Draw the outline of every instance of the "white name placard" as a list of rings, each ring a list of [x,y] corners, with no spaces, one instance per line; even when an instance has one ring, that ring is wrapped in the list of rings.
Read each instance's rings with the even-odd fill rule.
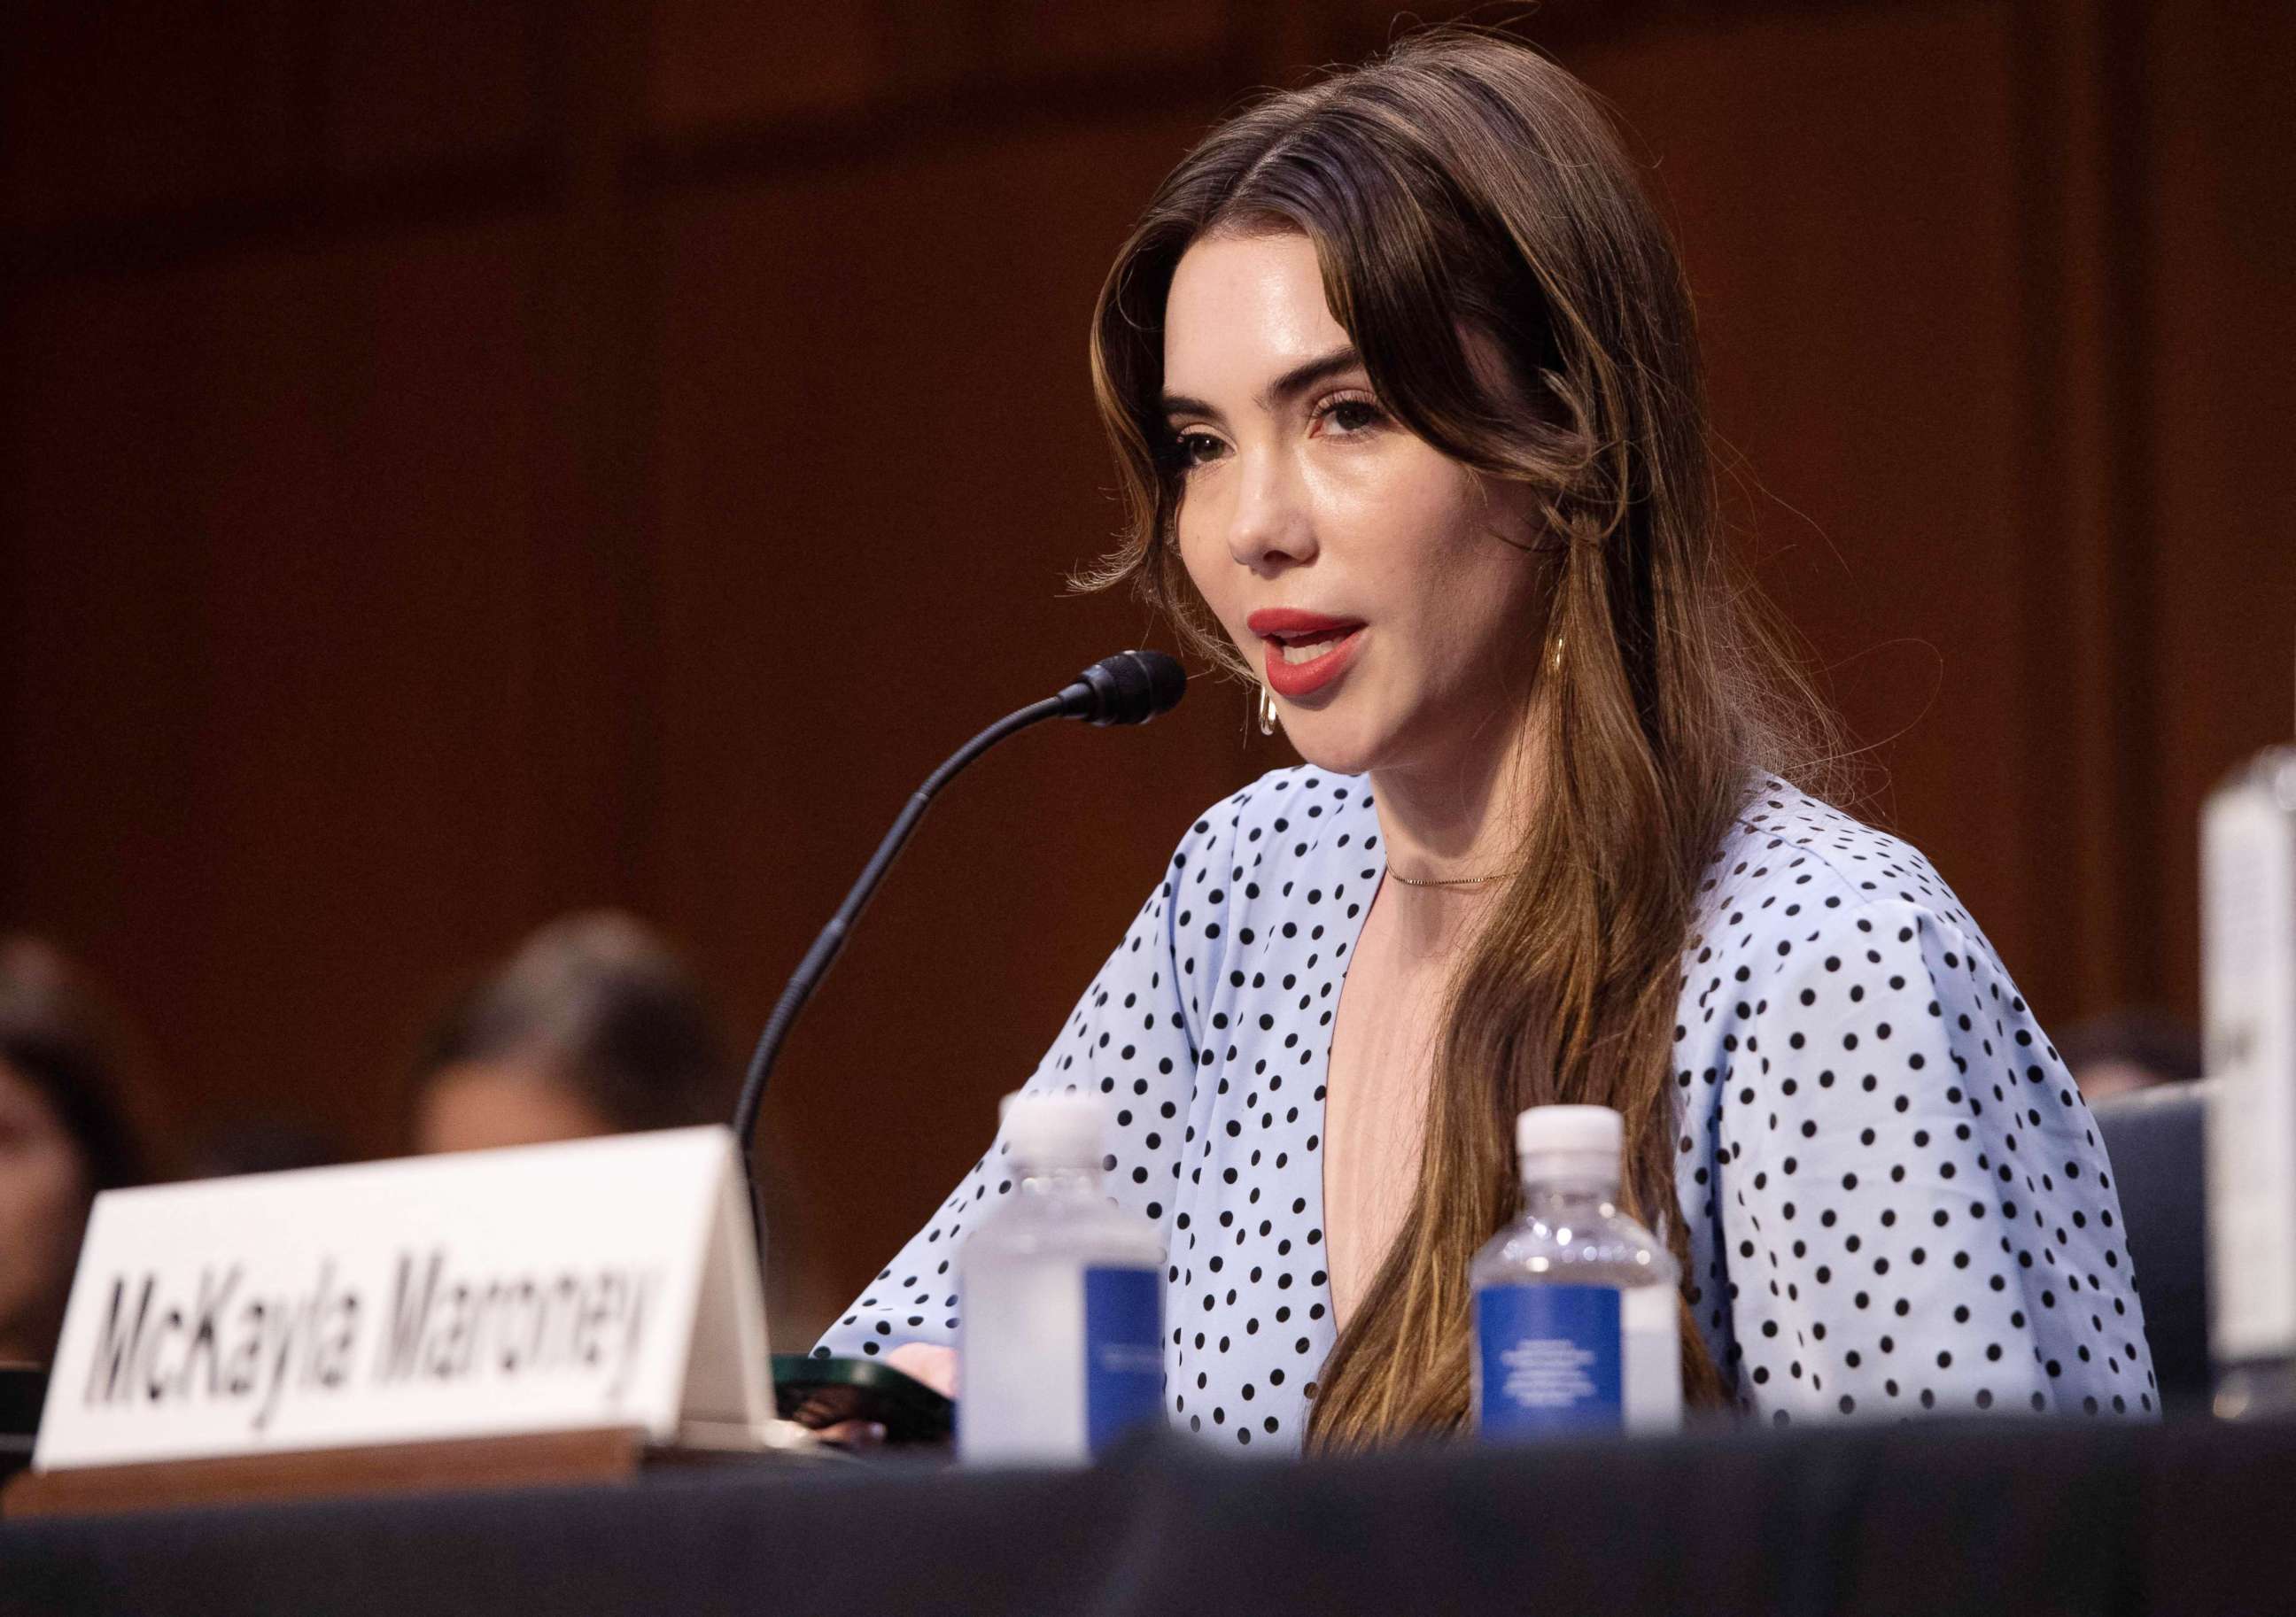
[[[699,1427],[767,1440],[773,1412],[759,1280],[734,1137],[724,1128],[695,1129],[110,1192],[95,1200],[62,1334],[33,1461],[37,1469],[556,1431],[634,1427],[663,1442]]]

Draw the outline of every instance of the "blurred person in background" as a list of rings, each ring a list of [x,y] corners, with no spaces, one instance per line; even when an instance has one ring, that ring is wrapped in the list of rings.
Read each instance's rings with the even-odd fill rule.
[[[120,1100],[126,1039],[120,1020],[86,975],[53,946],[34,938],[0,938],[0,1363],[44,1363],[54,1349],[92,1200],[98,1191],[138,1183],[148,1176],[147,1164]]]
[[[645,924],[622,912],[602,911],[572,914],[544,927],[455,1005],[430,1030],[417,1061],[413,1146],[420,1153],[439,1153],[540,1143],[725,1121],[732,1109],[734,1077],[718,1020],[707,995],[680,957]],[[775,1261],[766,1267],[766,1298],[770,1332],[776,1340],[791,1335],[795,1316],[825,1313],[830,1303],[810,1301],[799,1213],[767,1148],[758,1174]]]
[[[562,918],[535,933],[503,965],[462,999],[430,1033],[417,1064],[414,1147],[426,1153],[546,1142],[718,1121],[728,1106],[729,1072],[717,1021],[697,983],[677,956],[642,922],[617,911],[592,911]]]

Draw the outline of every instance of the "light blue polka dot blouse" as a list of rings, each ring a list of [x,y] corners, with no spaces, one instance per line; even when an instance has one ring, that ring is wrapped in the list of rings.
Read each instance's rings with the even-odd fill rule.
[[[1671,1078],[1680,1121],[1677,1189],[1693,1247],[1685,1291],[1741,1410],[1761,1420],[1997,1409],[2149,1415],[2157,1395],[2106,1155],[2072,1081],[1990,946],[1925,858],[1908,845],[1776,780],[1763,780],[1708,870],[1684,962]],[[1027,1086],[1089,1089],[1109,1100],[1108,1190],[1160,1226],[1167,1246],[1165,1398],[1175,1425],[1232,1447],[1295,1448],[1333,1334],[1324,1242],[1321,1149],[1326,1064],[1339,989],[1386,862],[1366,780],[1298,767],[1268,774],[1201,818]],[[972,1219],[1011,1185],[996,1146],[815,1350],[871,1356],[904,1342],[954,1343],[958,1315],[954,1258]]]

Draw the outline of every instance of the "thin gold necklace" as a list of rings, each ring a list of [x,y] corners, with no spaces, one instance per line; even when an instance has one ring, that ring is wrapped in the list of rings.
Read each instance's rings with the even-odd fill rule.
[[[1456,888],[1480,886],[1507,879],[1512,873],[1503,873],[1473,878],[1431,879],[1407,878],[1390,868],[1387,873],[1391,878],[1403,885],[1423,888]]]

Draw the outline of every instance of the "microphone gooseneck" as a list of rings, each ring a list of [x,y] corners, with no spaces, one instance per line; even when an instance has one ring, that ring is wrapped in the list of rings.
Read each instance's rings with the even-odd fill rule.
[[[778,1053],[799,1015],[837,957],[854,925],[940,788],[985,752],[1015,733],[1050,718],[1076,717],[1096,726],[1144,723],[1177,706],[1185,690],[1186,674],[1178,661],[1161,652],[1132,649],[1100,660],[1054,696],[1015,711],[980,732],[936,769],[913,794],[837,910],[806,953],[773,1009],[750,1061],[733,1123],[750,1188],[762,1264],[765,1236],[754,1139],[767,1084]]]

